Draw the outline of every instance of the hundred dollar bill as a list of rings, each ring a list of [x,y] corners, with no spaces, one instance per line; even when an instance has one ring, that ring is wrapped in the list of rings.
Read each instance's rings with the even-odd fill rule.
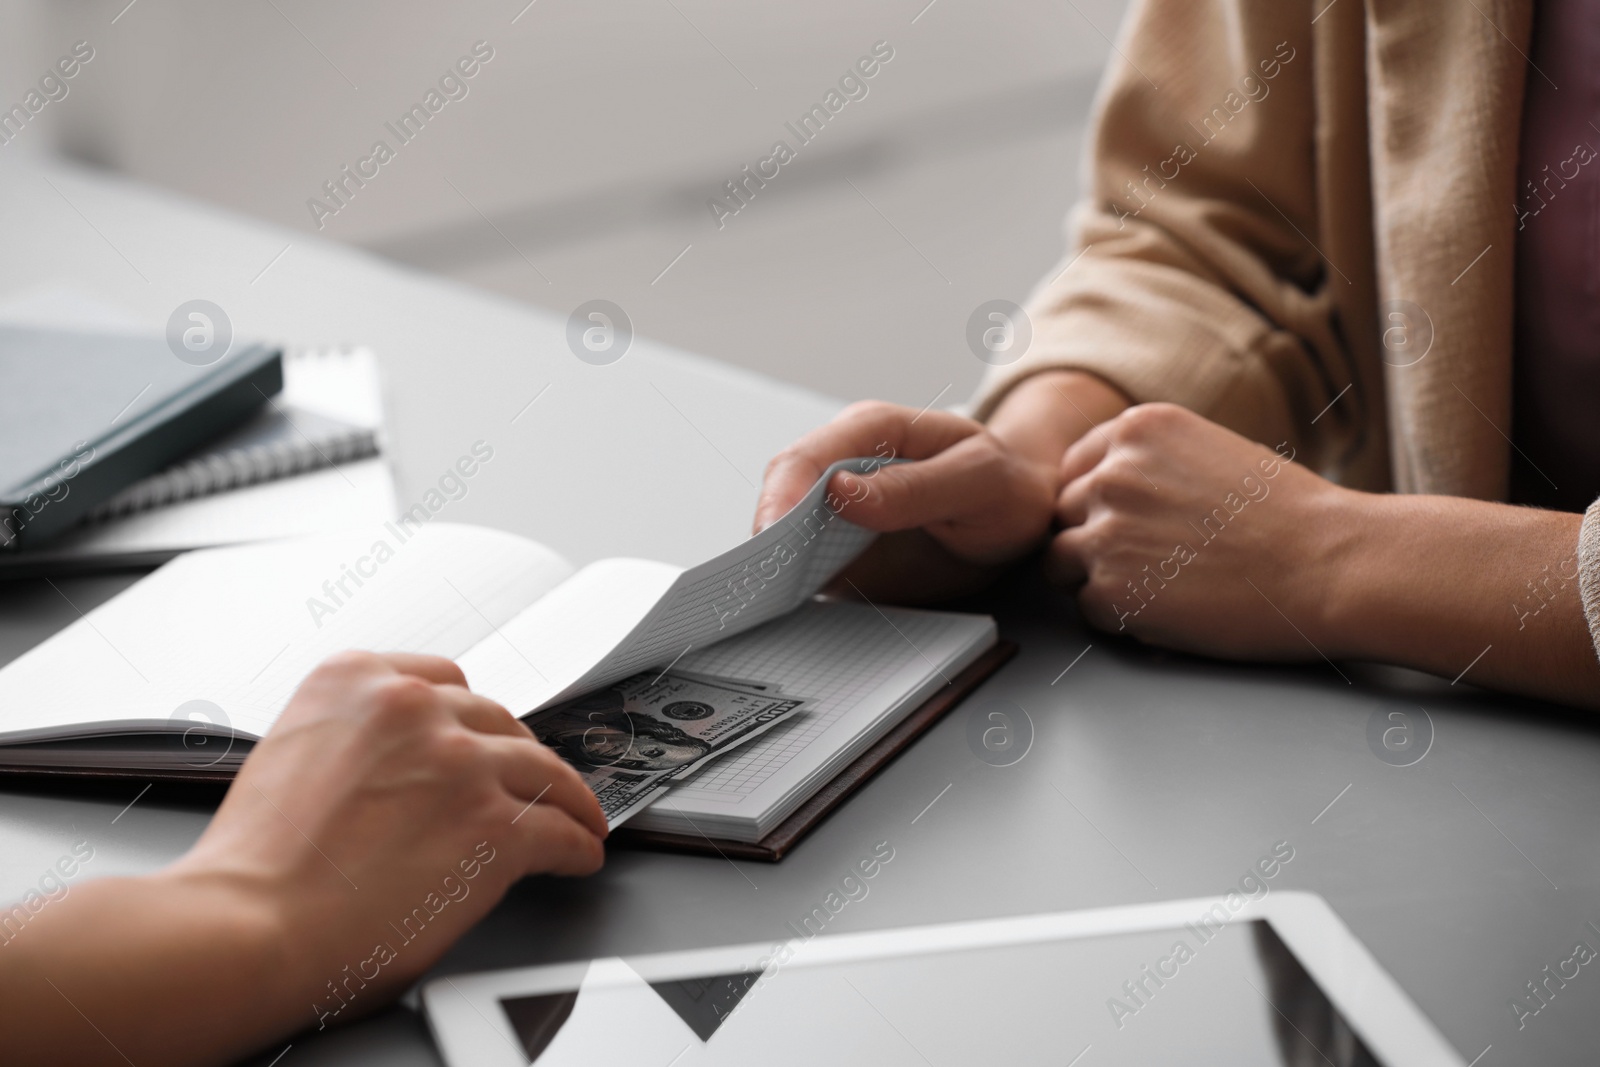
[[[804,710],[809,701],[751,688],[749,682],[723,682],[710,676],[644,672],[579,698],[530,715],[524,720],[539,738],[577,770],[600,801],[609,826],[615,827],[659,797],[673,780],[684,778],[723,754]]]

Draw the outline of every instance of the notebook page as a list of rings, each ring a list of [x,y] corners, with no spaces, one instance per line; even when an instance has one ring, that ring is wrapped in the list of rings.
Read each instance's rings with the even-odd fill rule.
[[[0,729],[8,740],[167,728],[177,707],[195,699],[213,702],[240,737],[264,735],[298,683],[323,658],[345,648],[364,648],[458,656],[571,573],[570,565],[546,548],[512,535],[473,527],[432,524],[407,530],[388,524],[370,530],[190,553],[168,564],[0,670]]]
[[[694,648],[703,648],[786,613],[808,600],[877,536],[845,520],[825,502],[827,482],[838,469],[872,473],[885,461],[866,457],[835,463],[791,510],[769,528],[714,559],[688,570],[643,560],[615,559],[593,563],[500,630],[499,641],[486,642],[461,662],[471,684],[521,715],[651,668],[665,667]]]
[[[984,616],[874,607],[856,603],[813,601],[784,619],[682,659],[678,666],[687,671],[744,678],[777,685],[784,692],[816,701],[804,714],[710,765],[633,820],[637,828],[662,828],[657,813],[683,810],[703,826],[707,817],[759,818],[811,783],[826,781],[876,738],[877,728],[903,707],[917,705],[995,641],[994,620]]]
[[[663,563],[632,559],[606,559],[588,565],[501,626],[498,631],[462,655],[458,661],[472,689],[490,697],[520,715],[532,712],[565,690],[626,637],[660,600],[683,569]]]
[[[638,625],[581,676],[552,697],[551,702],[583,693],[648,668],[664,666],[694,648],[702,648],[750,629],[793,610],[820,590],[876,538],[876,534],[848,521],[841,513],[849,506],[831,507],[826,486],[836,471],[849,470],[869,476],[890,461],[869,456],[835,462],[790,511],[765,530],[715,558],[679,574]]]

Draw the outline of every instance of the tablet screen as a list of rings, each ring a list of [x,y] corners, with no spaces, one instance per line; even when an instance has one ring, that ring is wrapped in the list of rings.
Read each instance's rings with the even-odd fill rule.
[[[739,973],[675,975],[648,980],[618,960],[590,964],[575,988],[498,1001],[529,1062],[541,1065],[631,1062],[689,1067],[694,1064],[812,1065],[829,1062],[924,1065],[1048,1063],[1060,1067],[1166,1064],[1374,1066],[1378,1063],[1267,922],[1253,919],[1211,928],[1198,926],[849,959],[809,959],[801,942],[790,958]]]

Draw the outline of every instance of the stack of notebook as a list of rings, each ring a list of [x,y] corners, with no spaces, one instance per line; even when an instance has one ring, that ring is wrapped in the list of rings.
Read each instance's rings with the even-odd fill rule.
[[[274,353],[282,388],[270,381],[246,397],[253,402],[233,412],[227,424],[152,473],[120,484],[74,516],[72,526],[0,553],[0,577],[159,564],[188,549],[326,531],[392,518],[395,509],[392,479],[380,452],[382,414],[377,363],[369,349]],[[85,485],[76,477],[64,481],[68,501],[82,502]],[[24,332],[0,326],[0,341]],[[152,358],[177,365],[163,348]],[[99,334],[99,344],[119,343]]]
[[[347,423],[304,409],[270,403],[238,426],[173,466],[138,481],[91,511],[85,522],[103,523],[152,509],[376,455],[379,451],[376,428]]]

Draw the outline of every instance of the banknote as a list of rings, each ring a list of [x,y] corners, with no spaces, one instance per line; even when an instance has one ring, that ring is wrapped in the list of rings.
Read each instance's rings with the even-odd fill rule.
[[[681,780],[730,750],[804,711],[809,701],[772,690],[755,689],[748,681],[664,672],[642,672],[587,695],[530,715],[524,719],[537,737],[575,768],[598,798],[609,825],[615,827],[659,797],[674,780]]]
[[[673,672],[677,677],[700,681],[704,681],[732,688],[747,689],[769,694],[777,694],[780,687],[760,680],[709,675],[680,670]]]

